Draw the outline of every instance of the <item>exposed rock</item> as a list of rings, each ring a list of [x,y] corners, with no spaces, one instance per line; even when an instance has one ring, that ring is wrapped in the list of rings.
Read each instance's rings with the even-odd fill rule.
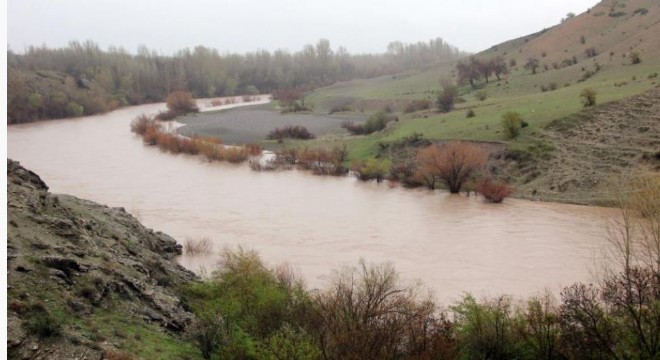
[[[55,195],[48,193],[48,187],[36,174],[23,168],[16,162],[7,160],[7,217],[10,224],[7,231],[8,331],[7,347],[9,359],[103,359],[105,350],[112,350],[122,338],[106,339],[107,333],[102,336],[94,335],[94,328],[106,320],[95,320],[96,313],[102,309],[103,314],[118,314],[113,319],[130,319],[133,323],[142,321],[144,326],[161,327],[160,332],[179,338],[193,318],[192,314],[183,309],[176,290],[178,285],[197,279],[195,275],[171,260],[175,256],[181,254],[181,246],[170,236],[146,228],[122,208],[113,208],[66,195]],[[40,328],[27,325],[35,318],[48,319],[37,324]]]

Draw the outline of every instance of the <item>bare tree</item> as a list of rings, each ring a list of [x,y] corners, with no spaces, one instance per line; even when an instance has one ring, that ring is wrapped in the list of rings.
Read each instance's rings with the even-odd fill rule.
[[[451,193],[458,193],[465,182],[473,172],[483,167],[486,161],[486,152],[478,146],[469,143],[457,141],[453,141],[442,146],[432,145],[419,151],[417,156],[418,166],[416,177],[426,183],[428,187],[433,188],[437,179],[445,183]]]

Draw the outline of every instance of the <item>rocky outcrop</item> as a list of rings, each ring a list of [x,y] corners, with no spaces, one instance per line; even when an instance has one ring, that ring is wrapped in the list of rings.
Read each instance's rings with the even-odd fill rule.
[[[9,358],[24,359],[102,359],[107,351],[114,351],[117,343],[112,337],[115,331],[119,334],[121,329],[105,334],[100,329],[114,319],[122,320],[131,325],[153,327],[171,337],[180,337],[194,315],[186,311],[176,290],[178,286],[196,279],[195,275],[171,260],[175,256],[181,253],[181,246],[168,235],[146,228],[122,208],[113,208],[66,195],[49,194],[47,185],[35,174],[14,161],[7,160],[7,206],[8,340],[7,345]]]

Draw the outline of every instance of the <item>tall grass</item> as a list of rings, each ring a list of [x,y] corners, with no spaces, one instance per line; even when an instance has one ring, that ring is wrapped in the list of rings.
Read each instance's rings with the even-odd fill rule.
[[[205,237],[196,239],[192,238],[186,238],[183,245],[183,249],[186,255],[204,255],[212,253],[212,244],[210,239]]]

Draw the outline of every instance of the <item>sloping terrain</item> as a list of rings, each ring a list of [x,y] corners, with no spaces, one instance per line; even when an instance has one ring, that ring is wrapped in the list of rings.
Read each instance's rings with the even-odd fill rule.
[[[565,18],[557,25],[533,34],[499,44],[473,56],[483,62],[500,57],[507,64],[508,72],[498,80],[493,74],[487,82],[482,76],[474,85],[458,84],[458,96],[452,111],[445,113],[435,108],[404,113],[406,102],[425,99],[435,102],[441,90],[441,80],[460,81],[455,63],[437,64],[425,70],[388,77],[342,83],[318,90],[309,96],[309,102],[314,103],[316,111],[323,112],[337,102],[351,103],[355,112],[371,113],[387,106],[400,113],[399,122],[390,124],[386,129],[368,136],[344,136],[350,159],[364,159],[379,155],[379,149],[390,144],[396,144],[418,134],[431,141],[462,140],[504,144],[508,152],[507,159],[516,162],[519,155],[535,163],[532,171],[514,171],[519,164],[501,166],[510,170],[511,174],[500,174],[522,187],[517,196],[530,196],[535,189],[535,198],[569,201],[567,194],[554,194],[560,190],[585,193],[597,190],[588,178],[573,179],[566,169],[552,174],[556,179],[536,180],[547,171],[558,171],[542,164],[554,156],[558,164],[574,164],[577,169],[597,169],[614,164],[629,164],[631,159],[641,159],[656,151],[651,143],[614,151],[618,147],[624,147],[626,141],[634,143],[642,134],[622,129],[610,146],[593,139],[594,148],[609,146],[609,151],[571,148],[570,144],[592,136],[598,130],[580,126],[569,132],[557,131],[556,120],[587,116],[580,95],[586,89],[594,89],[597,104],[617,103],[598,108],[597,126],[601,132],[612,127],[624,126],[634,112],[635,119],[647,124],[634,127],[643,128],[645,140],[658,137],[658,126],[651,126],[658,111],[655,107],[638,109],[639,101],[654,101],[660,76],[660,2],[653,0],[603,0],[585,13]],[[526,124],[515,139],[508,138],[502,128],[502,115],[510,111],[519,113]],[[526,65],[532,57],[539,65],[534,72]],[[338,139],[316,139],[317,145],[326,145]],[[625,99],[641,94],[646,94],[627,103]],[[468,110],[474,111],[474,116],[467,117]],[[593,177],[603,175],[597,170]]]
[[[660,87],[655,87],[642,94],[624,100],[607,103],[551,122],[546,128],[543,145],[536,148],[544,151],[543,156],[534,156],[528,152],[510,151],[509,156],[514,160],[505,166],[505,173],[518,179],[517,193],[523,197],[550,199],[562,201],[588,203],[602,203],[611,197],[610,192],[616,189],[609,188],[616,177],[626,173],[643,170],[660,171]]]
[[[169,236],[146,228],[122,208],[111,208],[71,196],[51,194],[40,177],[8,159],[7,164],[7,264],[8,296],[7,351],[10,359],[82,359],[125,358],[121,354],[136,354],[143,358],[172,357],[199,358],[198,351],[182,341],[183,331],[194,317],[184,309],[176,292],[176,287],[195,279],[194,275],[169,259],[181,252],[181,247]]]

